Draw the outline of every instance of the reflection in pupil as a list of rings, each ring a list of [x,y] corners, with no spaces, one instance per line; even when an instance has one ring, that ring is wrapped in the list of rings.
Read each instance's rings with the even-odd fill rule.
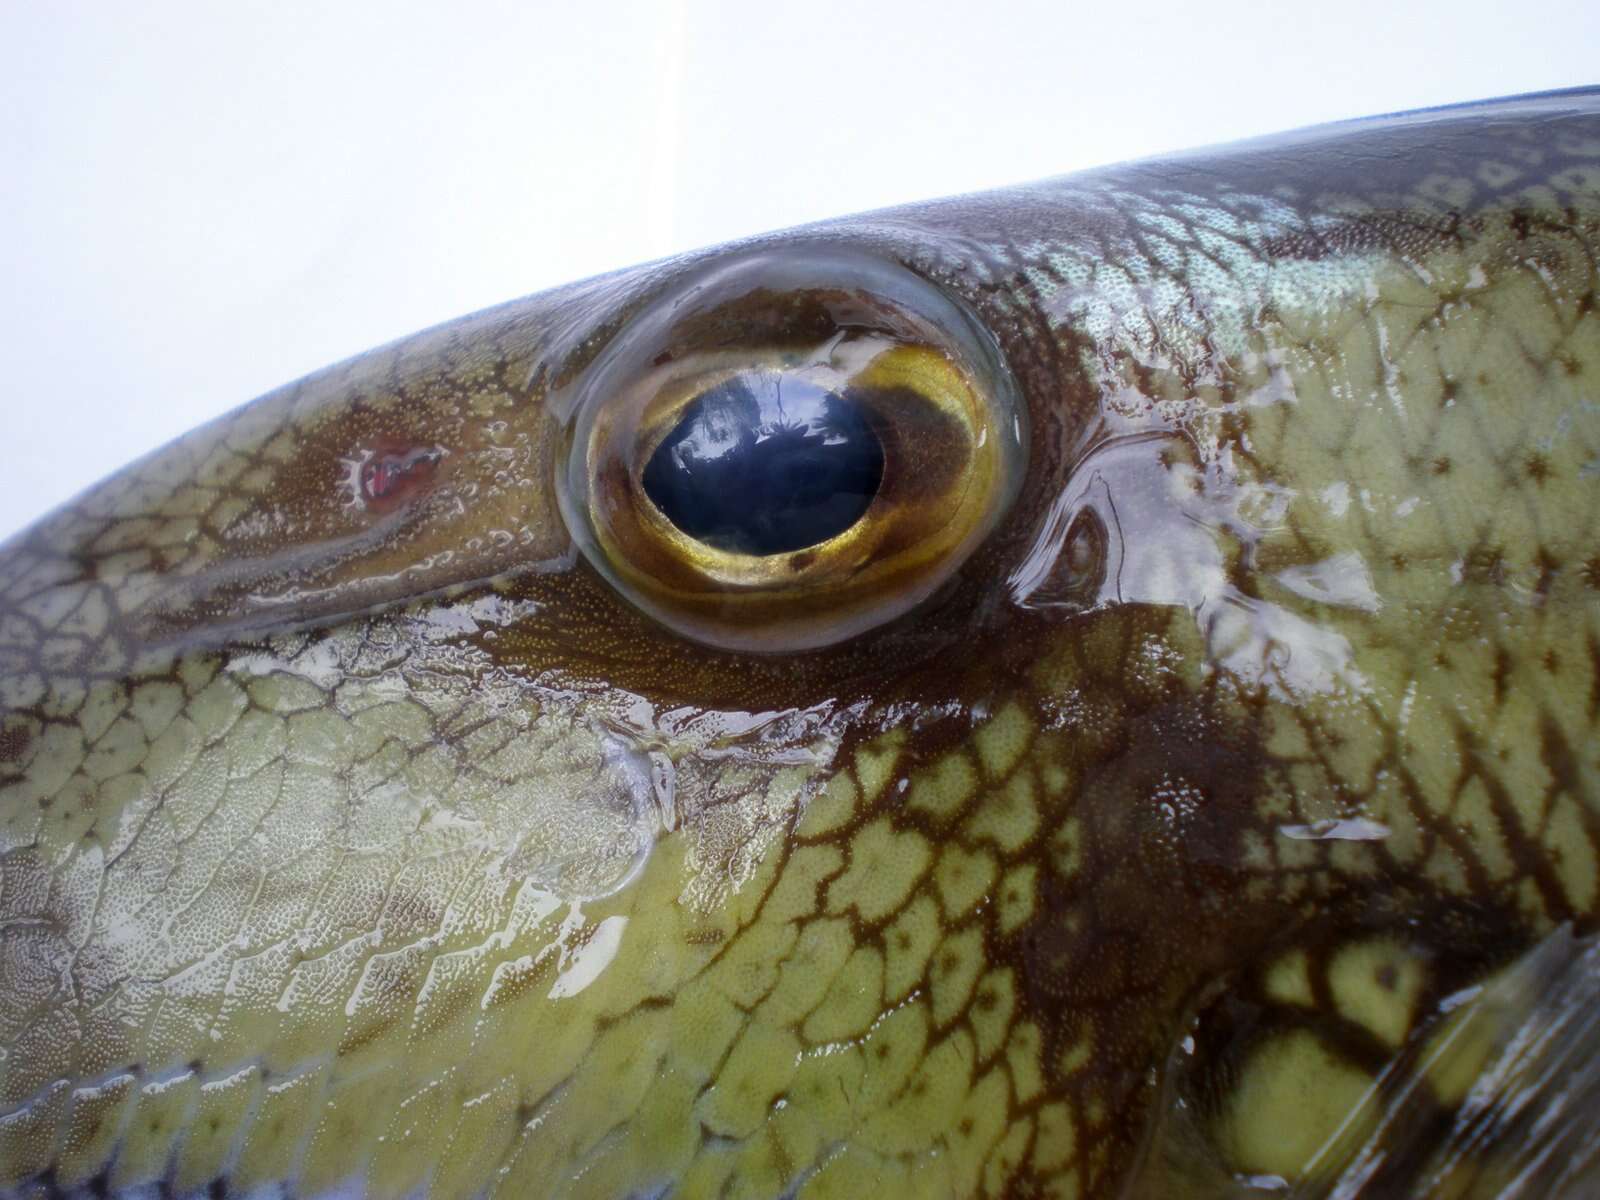
[[[771,372],[741,374],[705,392],[685,406],[674,429],[655,450],[642,472],[643,489],[658,509],[684,533],[726,551],[755,555],[784,553],[817,544],[848,529],[862,516],[876,494],[883,472],[883,447],[855,402],[808,381]]]

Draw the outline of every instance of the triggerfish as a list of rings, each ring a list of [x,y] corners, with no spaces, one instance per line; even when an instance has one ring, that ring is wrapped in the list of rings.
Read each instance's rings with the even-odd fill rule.
[[[0,1195],[11,1197],[1060,1197],[1580,1197],[1600,1190],[1600,89],[1382,117],[810,226],[607,275],[507,304],[375,350],[248,404],[137,462],[0,546]]]

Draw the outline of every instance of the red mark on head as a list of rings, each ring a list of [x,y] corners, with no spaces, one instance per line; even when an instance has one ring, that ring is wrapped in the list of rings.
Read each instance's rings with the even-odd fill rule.
[[[374,447],[361,457],[358,474],[361,500],[366,507],[379,513],[390,511],[418,493],[432,479],[446,451],[441,447],[384,444]]]

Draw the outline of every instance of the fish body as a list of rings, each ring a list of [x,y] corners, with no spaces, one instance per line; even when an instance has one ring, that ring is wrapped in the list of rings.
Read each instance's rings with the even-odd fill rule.
[[[1580,1195],[1595,1183],[1594,932],[1600,897],[1600,91],[1578,91],[1387,117],[817,225],[585,281],[424,332],[274,392],[147,457],[0,547],[0,1194],[20,1196],[918,1196]],[[795,461],[863,483],[763,522],[769,482]],[[701,487],[737,442],[761,468]],[[714,498],[708,516],[671,496],[673,478]]]

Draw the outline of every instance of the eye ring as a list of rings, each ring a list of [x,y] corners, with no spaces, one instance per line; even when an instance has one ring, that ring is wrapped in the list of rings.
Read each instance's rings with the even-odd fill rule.
[[[759,252],[720,262],[649,304],[555,400],[555,409],[570,413],[568,450],[557,463],[557,493],[568,528],[589,562],[635,605],[684,636],[725,649],[760,652],[817,648],[860,635],[917,605],[948,579],[995,525],[1016,493],[1024,466],[1024,411],[992,337],[952,298],[897,264],[836,249]],[[766,388],[765,380],[827,398],[836,426],[858,421],[882,453],[874,494],[831,499],[831,517],[781,511],[783,502],[746,490],[747,502],[771,507],[801,531],[763,541],[694,531],[679,511],[676,522],[646,485],[645,474],[665,443],[705,432],[684,427],[704,413],[707,397]],[[772,432],[752,424],[759,398],[744,398],[745,424],[733,427],[751,445]],[[840,462],[871,451],[859,432]],[[728,513],[723,524],[737,532],[747,514]],[[794,434],[813,448],[826,439]]]

